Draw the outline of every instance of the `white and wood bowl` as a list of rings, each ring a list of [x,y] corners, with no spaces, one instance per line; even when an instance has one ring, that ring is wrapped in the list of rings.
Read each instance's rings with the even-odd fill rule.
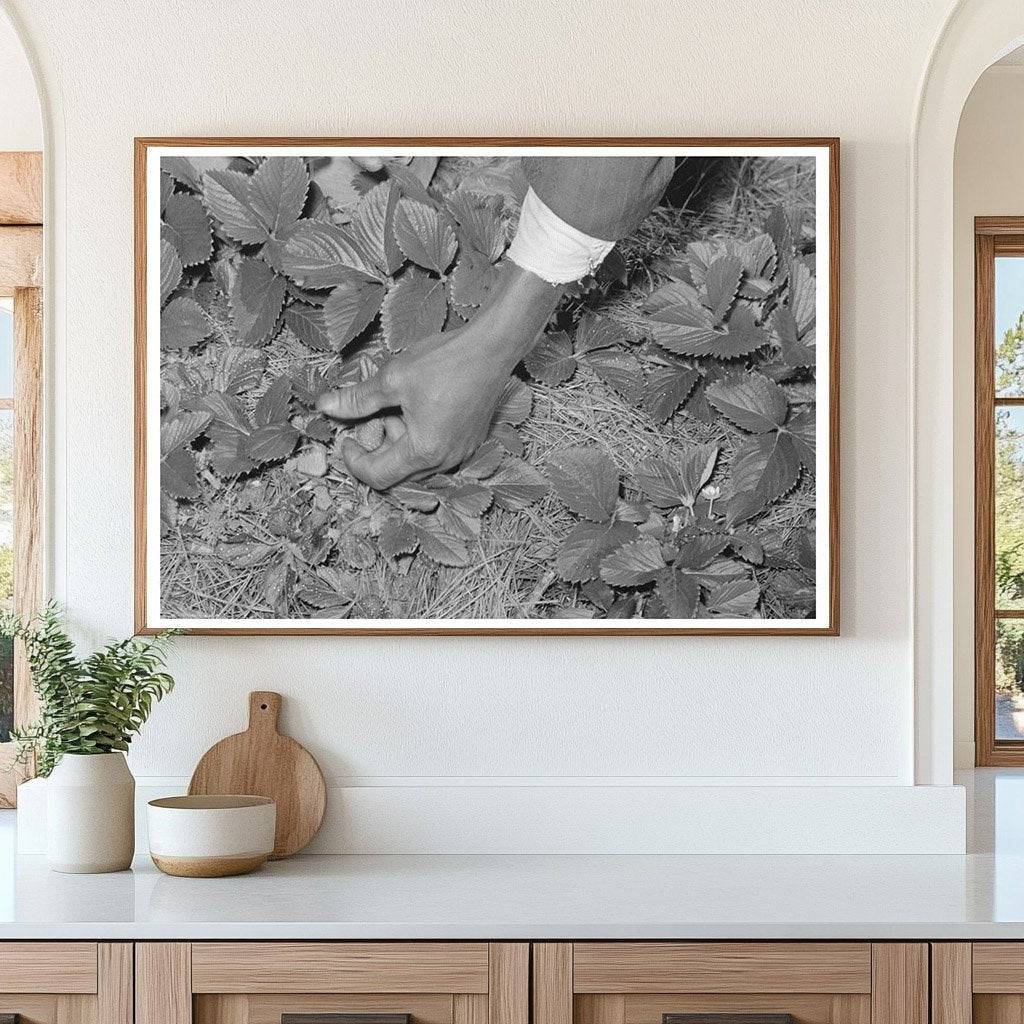
[[[147,812],[150,851],[153,862],[162,871],[170,875],[186,877],[221,877],[248,873],[262,866],[273,852],[276,822],[276,803],[267,797],[217,794],[160,798],[149,802]]]

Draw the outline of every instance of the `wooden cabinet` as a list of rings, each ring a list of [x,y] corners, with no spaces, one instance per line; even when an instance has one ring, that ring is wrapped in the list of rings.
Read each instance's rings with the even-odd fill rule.
[[[346,943],[288,942],[211,942],[207,943],[138,943],[136,947],[136,1024],[281,1024],[284,1014],[297,1024],[292,1015],[304,1015],[311,1021],[323,1014],[410,1015],[411,1024],[529,1024],[529,945],[525,943],[446,942]]]
[[[933,943],[931,947],[932,959],[932,1024],[1016,1024],[1024,1019],[1024,942],[977,942],[973,943]]]
[[[922,943],[643,942],[609,943],[540,943],[533,946],[533,1024],[674,1024],[669,1015],[735,1014],[734,1024],[756,1024],[763,1015],[791,1015],[796,1024],[928,1024],[928,947]],[[782,1024],[778,1016],[764,1019],[764,1024]],[[692,1024],[684,1018],[677,1024]]]
[[[15,1015],[22,1024],[132,1024],[133,946],[128,943],[61,942],[0,942],[0,1016]]]

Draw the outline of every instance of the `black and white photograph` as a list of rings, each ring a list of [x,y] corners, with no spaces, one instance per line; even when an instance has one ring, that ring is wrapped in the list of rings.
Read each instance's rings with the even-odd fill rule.
[[[819,140],[537,144],[276,141],[147,139],[137,142],[138,322],[137,603],[142,631],[177,628],[198,632],[827,633],[836,632],[837,203],[834,141]]]

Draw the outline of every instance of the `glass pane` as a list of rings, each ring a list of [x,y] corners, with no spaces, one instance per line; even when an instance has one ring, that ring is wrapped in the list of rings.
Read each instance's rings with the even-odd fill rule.
[[[995,664],[996,702],[995,715],[997,740],[1024,740],[1024,623],[1019,620],[996,620],[996,659]]]
[[[997,396],[1008,397],[1024,397],[1024,257],[1003,256],[995,258],[995,314],[994,318],[996,355],[995,360],[995,388]]]
[[[995,441],[995,605],[997,609],[1024,609],[1024,407],[1009,407],[996,409]]]
[[[14,371],[13,358],[13,300],[0,298],[0,397],[13,397],[13,375]]]
[[[14,413],[9,410],[0,410],[0,606],[10,609],[13,599],[13,457]],[[0,637],[0,742],[7,741],[13,722],[13,647],[10,641]]]

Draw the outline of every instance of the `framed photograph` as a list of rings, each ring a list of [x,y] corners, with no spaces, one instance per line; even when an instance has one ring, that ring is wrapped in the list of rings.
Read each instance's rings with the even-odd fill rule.
[[[838,634],[839,144],[837,139],[230,139],[136,139],[136,620],[141,633],[172,627],[208,634]]]

